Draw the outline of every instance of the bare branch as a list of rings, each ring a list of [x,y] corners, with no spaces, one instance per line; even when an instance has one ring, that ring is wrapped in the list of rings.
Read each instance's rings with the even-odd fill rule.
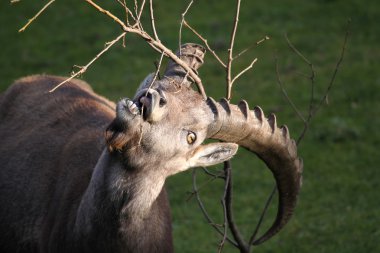
[[[198,38],[202,40],[206,47],[220,64],[225,68],[227,67],[226,65],[220,58],[216,53],[209,45],[207,39],[206,39],[201,35],[192,27],[184,20],[183,22],[185,26],[191,30]]]
[[[80,75],[81,75],[86,72],[87,68],[91,65],[102,55],[109,50],[112,46],[126,35],[126,32],[124,32],[117,37],[117,38],[110,42],[106,43],[106,47],[100,52],[89,62],[84,66],[80,67],[80,70],[73,74],[73,75],[57,85],[52,89],[48,92],[53,92],[61,86],[66,83],[70,81]]]
[[[277,81],[284,96],[298,116],[305,124],[306,120],[300,111],[288,95],[285,88],[284,87],[283,83],[280,77],[278,62],[278,58],[277,57],[275,58],[276,64],[275,63],[276,71]]]
[[[193,190],[197,200],[197,202],[205,218],[208,222],[220,235],[224,236],[225,234],[213,220],[206,210],[202,201],[199,194],[197,185],[196,176],[196,169],[193,169]],[[227,241],[236,247],[238,247],[238,244],[227,236],[226,239]]]
[[[38,12],[37,13],[37,14],[30,19],[28,20],[27,24],[22,27],[18,32],[24,32],[28,26],[44,12],[55,0],[51,0]],[[10,2],[13,3],[14,3],[14,1]]]
[[[156,80],[159,74],[159,73],[163,59],[164,55],[162,52],[157,66],[156,69],[155,73],[149,85],[149,89],[148,88],[144,96],[147,96],[150,89]],[[143,126],[144,125],[140,124],[140,138],[139,136],[138,147],[139,145],[140,147],[143,136]],[[145,114],[144,113],[144,107],[145,106],[141,107],[141,115]]]
[[[155,73],[149,85],[149,89],[150,89],[156,80],[159,74],[160,70],[164,55],[164,53],[161,53],[161,55],[157,66],[156,69]],[[145,96],[149,95],[148,94],[148,91],[147,89]],[[142,107],[142,111],[144,108],[145,107]]]
[[[228,50],[229,54],[226,71],[227,73],[227,99],[230,100],[232,95],[231,93],[232,87],[232,82],[231,84],[232,78],[231,76],[233,56],[233,51],[235,40],[236,33],[238,25],[240,10],[240,6],[241,0],[237,0],[237,4],[236,8],[235,19],[233,29],[231,35],[230,46]]]
[[[202,167],[202,169],[204,172],[206,174],[213,177],[223,179],[225,180],[226,179],[224,174],[223,176],[222,173],[219,172],[219,174],[216,174],[209,171],[206,167]]]
[[[118,18],[110,12],[104,9],[95,3],[91,0],[84,0],[100,12],[104,14],[112,19],[121,26],[121,27],[125,32],[129,32],[137,35],[144,39],[150,46],[161,53],[163,53],[174,61],[187,71],[196,84],[200,92],[204,99],[207,99],[207,97],[201,80],[197,74],[183,61],[175,54],[169,49],[160,42],[152,38],[149,34],[142,30],[138,28],[128,26],[124,23]]]
[[[307,131],[309,127],[309,123],[311,120],[313,116],[314,110],[314,100],[315,80],[315,76],[316,76],[313,64],[291,43],[286,33],[285,36],[288,45],[295,54],[297,55],[309,66],[310,70],[310,74],[311,75],[306,78],[310,79],[311,85],[311,90],[309,106],[308,115],[307,119],[303,118],[303,121],[304,127],[302,132],[298,138],[296,142],[297,146],[303,138]]]
[[[276,69],[278,82],[283,93],[287,100],[295,111],[302,121],[304,125],[304,127],[296,142],[298,146],[304,137],[309,128],[310,123],[312,119],[318,111],[327,100],[329,94],[334,82],[339,69],[344,57],[348,39],[349,35],[349,29],[350,21],[348,21],[347,27],[342,48],[341,53],[337,62],[331,78],[327,88],[323,96],[320,100],[317,106],[314,106],[314,100],[315,78],[316,74],[312,63],[290,42],[289,38],[285,35],[288,45],[294,53],[300,57],[310,68],[310,74],[309,78],[311,83],[311,89],[310,100],[309,104],[308,117],[305,119],[301,113],[287,94],[280,79],[279,75],[277,59],[276,60]]]
[[[285,38],[289,47],[306,63],[311,67],[314,65],[298,50],[290,41],[287,35],[288,34],[285,34]]]
[[[143,12],[145,5],[145,0],[142,0],[141,7],[140,5],[140,10],[138,10],[138,4],[136,0],[135,1],[135,6],[136,18],[137,16],[136,20],[136,24],[142,31],[143,29],[143,27],[141,21],[142,12]]]
[[[140,5],[140,10],[137,16],[137,18],[139,21],[142,15],[143,9],[144,11],[145,4],[145,0],[142,0],[141,7]]]
[[[129,20],[128,18],[129,16],[133,18],[132,19],[136,22],[136,17],[134,17],[134,15],[131,10],[127,7],[126,0],[120,1],[122,0],[116,0],[124,9],[125,10],[126,18],[127,25],[129,25]]]
[[[224,174],[224,172],[223,171],[220,175],[220,176],[217,175],[207,179],[208,180],[204,182],[198,187],[197,185],[197,191],[193,190],[194,191],[189,192],[189,197],[186,199],[189,200],[198,194],[199,194],[199,193],[204,187],[208,186],[208,184],[212,182],[216,179],[220,179],[220,178],[224,179],[224,176],[223,178],[222,173]]]
[[[258,223],[249,241],[249,245],[252,245],[254,242],[260,227],[261,227],[263,221],[269,206],[273,198],[273,197],[277,190],[277,187],[275,186],[272,191],[267,200],[261,215]]]
[[[155,41],[160,41],[158,36],[157,33],[155,25],[154,15],[153,6],[153,0],[149,0],[150,10],[150,12],[151,24],[155,39],[157,40]]]
[[[223,233],[224,233],[221,241],[218,248],[218,253],[221,253],[223,249],[228,233],[228,227],[229,229],[228,223],[227,206],[226,202],[227,196],[229,190],[230,182],[231,168],[225,161],[224,166],[225,181],[224,192],[221,201],[222,206],[223,210],[224,221],[223,224],[224,229]]]
[[[322,98],[319,103],[316,107],[314,113],[316,113],[321,107],[324,102],[325,102],[332,87],[341,64],[344,58],[348,40],[350,33],[349,27],[351,22],[351,20],[348,20],[347,24],[347,28],[344,39],[341,52],[339,58],[337,62],[328,86],[325,92],[325,94]]]
[[[234,57],[233,56],[233,60],[235,60],[241,56],[248,51],[264,42],[265,41],[271,39],[267,36],[265,36],[265,37],[258,41],[253,44],[247,48],[243,50]]]
[[[181,56],[181,52],[182,38],[182,31],[183,25],[185,21],[185,16],[189,10],[192,4],[193,4],[193,0],[191,0],[188,5],[184,12],[181,15],[181,21],[179,31],[179,46],[180,54]]]
[[[232,183],[231,161],[226,161],[224,164],[224,169],[226,174],[229,173],[229,179],[230,180],[226,181],[227,187],[225,198],[227,215],[228,224],[231,232],[237,244],[237,248],[238,248],[243,252],[249,252],[248,245],[243,238],[235,222],[233,214],[232,201],[233,188]]]
[[[251,63],[251,64],[244,69],[232,79],[231,83],[231,87],[233,85],[236,80],[249,70],[250,70],[257,61],[259,59],[255,58]]]

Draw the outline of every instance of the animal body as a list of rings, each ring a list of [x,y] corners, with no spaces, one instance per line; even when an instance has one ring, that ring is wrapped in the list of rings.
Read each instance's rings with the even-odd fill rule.
[[[64,79],[60,77],[40,75],[18,79],[0,98],[0,252],[157,252],[168,253],[173,252],[170,208],[164,184],[167,177],[193,167],[214,165],[232,158],[240,145],[257,154],[266,163],[273,173],[279,190],[279,205],[277,217],[271,228],[254,243],[261,243],[275,234],[287,223],[294,209],[300,185],[302,164],[297,156],[295,144],[290,138],[286,127],[277,128],[275,116],[264,117],[262,110],[258,107],[251,111],[245,101],[235,106],[226,101],[216,102],[210,98],[206,100],[191,88],[185,70],[171,61],[163,79],[154,81],[150,74],[140,87],[133,99],[122,99],[116,104],[98,95],[83,81],[73,80],[52,93],[47,92]],[[185,44],[181,58],[195,69],[200,65],[203,49],[193,44]],[[209,138],[225,141],[206,144],[201,143]]]

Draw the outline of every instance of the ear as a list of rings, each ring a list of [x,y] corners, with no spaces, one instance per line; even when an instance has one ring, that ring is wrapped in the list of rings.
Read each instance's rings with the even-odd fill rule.
[[[228,160],[232,158],[236,154],[238,147],[238,145],[234,143],[210,143],[212,144],[203,145],[199,146],[194,152],[192,156],[189,160],[189,167],[204,167],[214,165]]]

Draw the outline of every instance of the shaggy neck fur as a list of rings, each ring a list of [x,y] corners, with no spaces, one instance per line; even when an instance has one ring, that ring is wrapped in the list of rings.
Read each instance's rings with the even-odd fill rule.
[[[142,171],[134,168],[124,168],[119,158],[120,154],[111,153],[105,149],[102,154],[94,170],[90,183],[80,204],[75,225],[75,231],[83,236],[93,233],[98,233],[99,226],[103,229],[113,223],[115,224],[114,231],[109,231],[106,233],[122,239],[121,243],[127,246],[132,252],[146,252],[146,245],[155,245],[149,246],[153,253],[159,251],[154,243],[161,243],[164,239],[167,220],[167,214],[165,214],[165,208],[160,208],[160,201],[156,201],[162,191],[165,180],[164,176],[157,173],[157,170],[146,170]],[[106,213],[99,216],[99,210]],[[132,242],[131,238],[135,238]]]

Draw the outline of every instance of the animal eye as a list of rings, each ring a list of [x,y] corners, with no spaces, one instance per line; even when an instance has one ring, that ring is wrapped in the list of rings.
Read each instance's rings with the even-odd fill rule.
[[[193,132],[188,132],[187,136],[187,140],[188,144],[193,144],[196,140],[196,134]]]
[[[162,98],[164,97],[160,98],[159,105],[161,107],[167,104],[167,102],[166,98]]]

